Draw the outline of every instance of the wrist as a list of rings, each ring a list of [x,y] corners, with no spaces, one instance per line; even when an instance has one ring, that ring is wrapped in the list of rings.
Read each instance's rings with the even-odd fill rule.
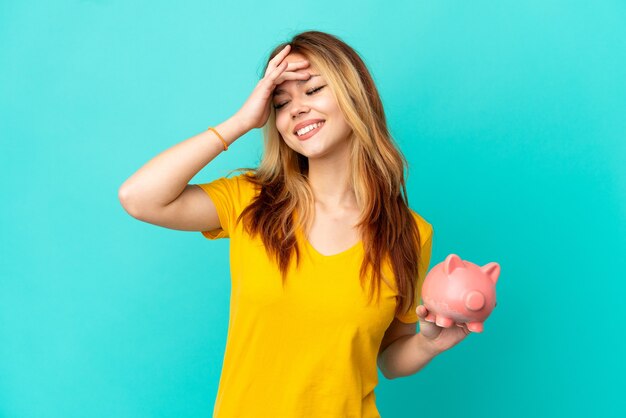
[[[232,121],[240,128],[243,133],[244,134],[253,129],[251,126],[239,113],[235,113],[231,118]]]
[[[420,332],[420,333],[416,334],[416,338],[419,340],[420,344],[427,353],[434,357],[440,354],[444,350],[439,349],[432,339],[430,339],[426,337]]]

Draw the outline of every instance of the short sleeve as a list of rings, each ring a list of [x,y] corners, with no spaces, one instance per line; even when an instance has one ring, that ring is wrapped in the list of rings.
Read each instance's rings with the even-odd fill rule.
[[[251,199],[252,185],[242,177],[246,176],[244,174],[230,178],[222,177],[208,183],[196,184],[209,195],[216,208],[221,227],[211,231],[200,231],[205,238],[212,240],[222,238],[229,238],[234,227],[238,216]]]
[[[421,249],[418,262],[418,277],[417,284],[415,288],[415,296],[414,301],[409,310],[408,313],[396,316],[402,323],[415,323],[419,319],[416,312],[417,307],[421,302],[421,291],[430,263],[432,251],[432,246],[434,230],[431,224],[427,222],[420,217],[418,220],[418,226],[420,229]]]

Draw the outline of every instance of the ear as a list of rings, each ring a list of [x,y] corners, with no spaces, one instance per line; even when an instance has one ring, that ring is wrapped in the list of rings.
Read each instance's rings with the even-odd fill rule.
[[[499,264],[495,262],[492,262],[485,265],[480,268],[483,273],[488,276],[493,283],[496,284],[500,274],[500,268]]]
[[[455,254],[451,254],[446,257],[446,258],[444,262],[444,271],[447,276],[449,276],[455,269],[460,268],[464,268],[465,266],[463,262],[459,256]]]

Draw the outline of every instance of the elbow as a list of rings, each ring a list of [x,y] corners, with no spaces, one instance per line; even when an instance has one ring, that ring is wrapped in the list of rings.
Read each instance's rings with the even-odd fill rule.
[[[120,203],[126,212],[133,217],[138,219],[139,217],[138,211],[136,207],[132,202],[131,196],[128,188],[123,185],[118,189],[118,199]]]
[[[122,185],[118,190],[118,198],[123,207],[128,198],[128,192],[126,189],[124,185]]]
[[[394,377],[389,375],[386,371],[386,370],[383,366],[382,358],[379,354],[377,361],[377,364],[379,369],[381,372],[381,373],[385,379],[389,380],[393,380],[395,378]]]
[[[393,380],[397,377],[396,376],[392,376],[386,373],[382,370],[381,371],[381,372],[384,378],[385,376],[385,379],[389,380]]]
[[[383,371],[383,376],[388,380],[393,380],[397,378],[398,376],[391,375],[388,373],[384,373]]]

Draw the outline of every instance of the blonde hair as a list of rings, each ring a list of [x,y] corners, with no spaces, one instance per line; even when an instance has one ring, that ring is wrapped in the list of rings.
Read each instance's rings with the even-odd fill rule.
[[[368,268],[372,271],[369,302],[375,289],[380,299],[380,281],[385,279],[381,269],[386,259],[390,264],[395,277],[397,293],[396,314],[406,312],[414,301],[418,279],[418,258],[421,250],[419,229],[408,205],[404,173],[408,163],[394,142],[388,130],[383,105],[371,75],[357,52],[334,35],[318,31],[307,31],[294,35],[290,42],[291,52],[303,55],[324,77],[335,96],[346,121],[352,129],[349,140],[351,144],[350,160],[351,182],[361,214],[358,226],[365,254],[360,271],[360,283],[364,286]],[[270,257],[276,260],[282,275],[283,285],[294,251],[299,264],[300,254],[295,235],[296,228],[307,231],[314,217],[314,196],[307,179],[308,159],[288,147],[275,125],[275,109],[270,102],[270,115],[263,129],[264,151],[259,168],[242,168],[232,171],[252,171],[243,176],[261,191],[236,220],[243,219],[245,230],[253,237],[259,234]],[[282,43],[271,52],[267,63],[288,44]],[[297,226],[294,216],[297,211]]]

